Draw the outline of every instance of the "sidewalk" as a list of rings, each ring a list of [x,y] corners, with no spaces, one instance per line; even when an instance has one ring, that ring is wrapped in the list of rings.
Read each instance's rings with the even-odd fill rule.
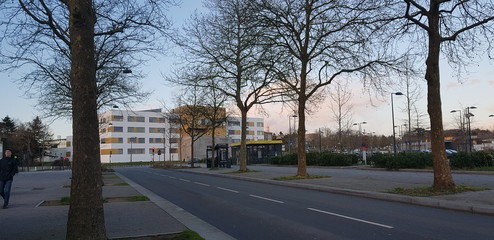
[[[229,169],[210,170],[203,166],[199,168],[181,170],[201,174],[211,174],[223,177],[294,187],[364,197],[405,203],[467,212],[479,214],[494,215],[494,173],[467,172],[463,171],[453,173],[455,184],[479,187],[485,187],[492,190],[428,197],[415,197],[384,193],[384,191],[399,187],[404,188],[427,187],[431,186],[433,181],[433,173],[429,171],[418,170],[400,171],[389,171],[365,168],[344,168],[308,167],[308,174],[331,176],[327,178],[285,181],[271,180],[274,178],[290,176],[295,176],[297,169],[293,166],[269,166],[256,165],[247,167],[255,172],[231,174],[224,174],[230,172],[237,171],[240,167],[234,166]]]
[[[145,195],[152,201],[120,201],[104,203],[105,218],[107,235],[108,239],[114,239],[131,237],[150,236],[177,233],[190,229],[197,232],[206,239],[232,239],[232,238],[173,204],[159,197],[117,173],[104,173],[103,178],[105,185],[103,189],[103,197],[117,199],[128,197]],[[10,209],[0,209],[0,239],[4,240],[25,239],[50,240],[65,239],[68,213],[69,206],[44,206],[47,201],[55,201],[70,195],[70,171],[47,171],[43,172],[23,172],[15,176],[12,188]]]

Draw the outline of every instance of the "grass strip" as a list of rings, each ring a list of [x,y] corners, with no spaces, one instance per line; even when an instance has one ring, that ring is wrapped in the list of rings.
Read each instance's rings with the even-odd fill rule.
[[[465,192],[478,191],[491,190],[487,188],[464,186],[456,186],[449,188],[441,189],[430,187],[408,188],[404,188],[398,187],[391,190],[385,191],[383,192],[388,193],[403,195],[421,197],[426,197],[446,195],[456,194]]]
[[[310,175],[306,176],[289,176],[274,178],[272,178],[272,180],[285,181],[297,180],[314,179],[325,178],[329,178],[332,176],[318,175]]]

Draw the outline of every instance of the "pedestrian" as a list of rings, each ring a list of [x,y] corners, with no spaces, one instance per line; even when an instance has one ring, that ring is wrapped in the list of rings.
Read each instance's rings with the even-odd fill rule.
[[[13,180],[13,176],[17,173],[18,173],[18,163],[16,159],[12,158],[12,154],[11,150],[5,150],[5,155],[0,161],[0,196],[2,196],[4,200],[3,209],[7,209],[9,204],[10,194],[12,184]]]

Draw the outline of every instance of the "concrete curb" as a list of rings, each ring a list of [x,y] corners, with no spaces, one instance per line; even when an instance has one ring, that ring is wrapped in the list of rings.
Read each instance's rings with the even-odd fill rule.
[[[151,191],[147,189],[127,178],[121,174],[115,172],[116,175],[126,182],[140,193],[146,196],[154,203],[159,207],[176,219],[184,225],[189,229],[194,231],[207,240],[209,239],[214,240],[231,240],[236,239],[200,219],[181,208],[174,204],[162,198],[155,194]]]
[[[212,175],[222,177],[254,182],[264,183],[276,185],[296,188],[312,190],[354,196],[403,203],[429,207],[443,209],[459,211],[478,214],[494,216],[494,206],[482,205],[475,205],[465,204],[439,199],[435,199],[424,197],[416,197],[399,195],[379,192],[357,190],[333,187],[300,183],[295,182],[271,180],[269,179],[256,178],[241,176],[237,176],[230,174],[211,173],[178,169],[180,171],[197,174]]]

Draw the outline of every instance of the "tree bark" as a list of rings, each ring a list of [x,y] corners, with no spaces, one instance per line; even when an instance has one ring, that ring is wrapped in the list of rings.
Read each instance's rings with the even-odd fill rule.
[[[427,80],[428,94],[427,92],[428,103],[427,107],[431,125],[431,144],[433,157],[434,179],[433,188],[447,188],[455,186],[455,184],[452,178],[451,171],[446,155],[445,150],[444,136],[442,116],[440,88],[440,72],[439,63],[441,40],[439,25],[439,4],[432,0],[429,19],[429,41],[428,54],[426,62],[426,70],[425,79]]]
[[[308,176],[307,171],[307,165],[306,154],[305,147],[306,149],[305,138],[305,103],[306,105],[305,94],[304,97],[300,97],[299,101],[298,114],[299,119],[297,135],[298,144],[297,153],[298,161],[297,176]]]
[[[247,128],[247,111],[243,109],[241,109],[241,141],[239,157],[240,167],[239,171],[247,171],[247,146],[246,142]]]
[[[103,206],[99,140],[97,108],[96,99],[96,76],[94,50],[94,26],[96,19],[91,0],[66,0],[70,14],[69,19],[72,63],[70,77],[72,89],[73,135],[73,164],[69,212],[66,239],[107,239],[105,225]]]

